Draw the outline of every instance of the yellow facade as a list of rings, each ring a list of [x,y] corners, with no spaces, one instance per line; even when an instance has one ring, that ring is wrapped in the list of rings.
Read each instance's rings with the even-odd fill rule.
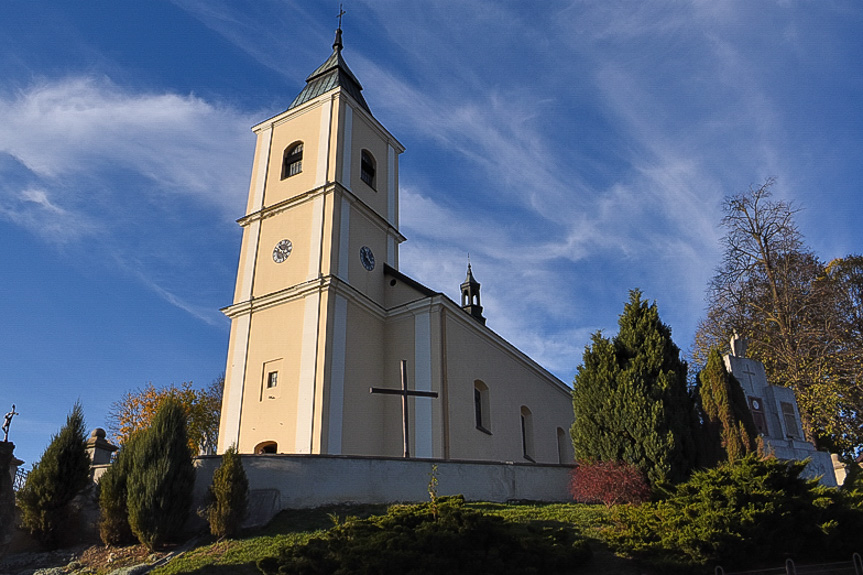
[[[370,387],[400,389],[400,361],[407,360],[409,389],[437,393],[437,397],[411,397],[408,401],[410,451],[414,457],[461,460],[571,462],[572,454],[568,431],[573,419],[569,389],[446,296],[423,286],[398,272],[398,246],[404,239],[398,231],[398,158],[403,146],[373,117],[359,92],[361,88],[342,60],[339,41],[331,58],[308,79],[306,88],[288,110],[254,127],[257,138],[246,216],[238,220],[244,231],[233,304],[224,310],[232,320],[219,441],[220,453],[235,443],[241,453],[265,452],[399,456],[403,454],[402,408],[399,396],[370,393]]]

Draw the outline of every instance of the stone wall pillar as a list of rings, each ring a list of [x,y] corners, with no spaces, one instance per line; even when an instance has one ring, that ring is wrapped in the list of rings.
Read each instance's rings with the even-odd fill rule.
[[[13,483],[18,466],[21,462],[14,457],[14,444],[3,440],[0,444],[0,554],[11,541],[14,533],[15,519],[15,509]]]
[[[91,460],[91,466],[109,464],[113,453],[119,449],[106,440],[106,433],[104,429],[100,428],[95,428],[92,432],[90,437],[87,442],[86,448]]]

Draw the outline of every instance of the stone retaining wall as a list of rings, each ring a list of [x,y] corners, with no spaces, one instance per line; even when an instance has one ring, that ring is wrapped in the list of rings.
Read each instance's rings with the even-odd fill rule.
[[[568,488],[570,471],[573,466],[437,460],[346,456],[308,455],[242,455],[243,465],[249,480],[250,494],[250,515],[247,525],[263,525],[282,509],[297,508],[312,508],[330,504],[420,502],[429,500],[429,484],[433,467],[436,466],[438,496],[461,494],[468,500],[503,502],[510,500],[527,500],[557,502],[572,501]],[[220,456],[204,456],[196,459],[197,473],[195,492],[196,505],[203,501],[214,471],[220,463]]]

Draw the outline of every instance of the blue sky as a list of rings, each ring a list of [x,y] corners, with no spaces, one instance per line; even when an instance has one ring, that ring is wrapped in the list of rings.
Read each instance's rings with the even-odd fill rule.
[[[776,177],[775,195],[802,206],[798,221],[809,245],[825,260],[863,251],[861,184],[863,172],[863,8],[856,0],[814,1],[567,2],[347,0],[343,55],[361,82],[372,112],[408,149],[401,159],[401,271],[457,300],[469,252],[490,327],[569,383],[592,332],[613,333],[629,289],[638,287],[653,301],[685,352],[703,311],[705,286],[720,258],[721,198]],[[0,289],[0,415],[18,405],[10,438],[27,464],[35,462],[77,398],[83,404],[89,428],[103,426],[111,403],[142,384],[209,383],[225,370],[229,321],[218,311],[232,300],[240,238],[254,145],[251,126],[286,109],[312,71],[330,55],[338,2],[267,1],[37,2],[11,0],[0,4]]]

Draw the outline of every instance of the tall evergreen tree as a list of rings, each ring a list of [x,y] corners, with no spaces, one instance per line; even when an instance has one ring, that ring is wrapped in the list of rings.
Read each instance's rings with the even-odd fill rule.
[[[698,373],[696,400],[703,419],[702,437],[703,441],[701,462],[706,467],[712,467],[725,461],[734,462],[757,449],[757,431],[751,413],[746,404],[745,394],[739,383],[726,369],[718,349],[714,348],[710,352],[706,366]]]
[[[17,495],[23,525],[44,544],[52,548],[57,546],[64,526],[69,518],[69,502],[88,485],[90,460],[86,450],[85,428],[83,410],[80,404],[76,402],[68,416],[65,424],[52,439],[41,458],[28,475],[24,486]]]
[[[134,536],[129,525],[128,514],[127,493],[128,479],[131,472],[136,447],[141,436],[140,432],[131,436],[122,447],[114,462],[101,477],[99,482],[100,490],[99,502],[100,510],[100,536],[105,545],[124,545],[134,541]]]
[[[143,432],[132,454],[132,468],[127,480],[127,501],[130,527],[137,538],[150,549],[155,549],[178,538],[189,515],[195,472],[188,443],[185,413],[181,404],[171,396],[162,402],[150,428]]]
[[[686,386],[687,365],[680,358],[680,350],[672,341],[670,328],[661,322],[656,305],[643,301],[639,290],[633,290],[619,320],[619,333],[611,341],[598,332],[593,335],[592,346],[585,348],[584,363],[578,369],[574,382],[573,399],[575,419],[571,432],[577,460],[622,461],[636,465],[644,470],[652,484],[684,480],[694,463],[696,449],[693,437],[695,414]]]

